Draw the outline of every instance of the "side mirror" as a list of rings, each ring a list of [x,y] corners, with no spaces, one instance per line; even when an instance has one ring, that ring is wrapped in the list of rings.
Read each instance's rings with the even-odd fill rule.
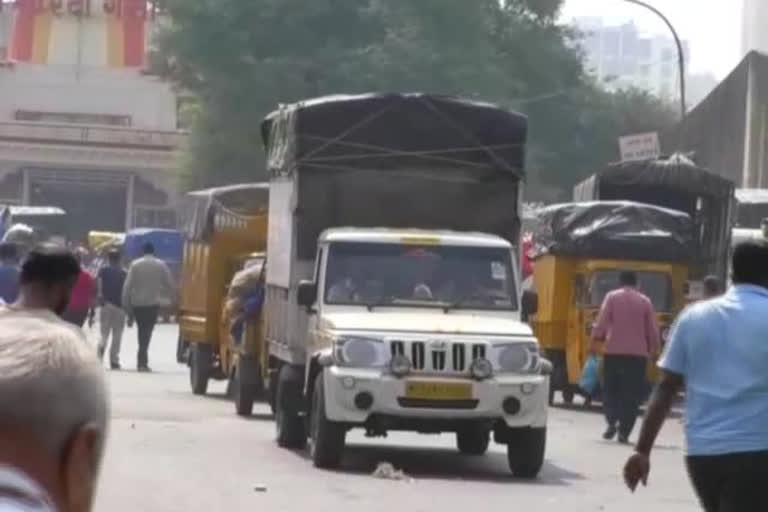
[[[303,280],[299,282],[297,293],[297,303],[301,306],[308,308],[311,308],[315,304],[317,297],[317,284],[313,281]]]

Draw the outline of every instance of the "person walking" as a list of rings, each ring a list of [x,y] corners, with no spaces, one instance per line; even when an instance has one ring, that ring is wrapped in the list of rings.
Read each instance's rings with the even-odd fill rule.
[[[19,284],[20,271],[18,263],[18,251],[15,244],[8,242],[0,243],[0,298],[7,304],[14,303],[18,298],[20,283]]]
[[[61,316],[66,312],[72,291],[81,271],[78,261],[70,251],[56,246],[45,245],[35,248],[29,252],[21,267],[19,295],[15,303],[0,308],[0,314],[4,317],[25,317],[30,316],[65,325],[84,339],[83,331],[64,321]]]
[[[686,463],[691,481],[705,512],[763,512],[768,505],[768,390],[768,253],[768,243],[751,241],[736,246],[732,258],[732,286],[725,295],[692,305],[682,313],[671,329],[669,340],[659,363],[662,375],[649,405],[635,450],[624,467],[625,482],[633,492],[640,482],[647,486],[652,446],[679,391],[685,389],[685,428],[687,451]]]
[[[73,253],[77,259],[80,270],[79,274],[71,294],[71,298],[66,310],[63,315],[64,320],[82,328],[86,320],[91,314],[89,326],[93,323],[93,309],[97,292],[97,287],[96,282],[92,275],[83,267],[84,253],[78,249]]]
[[[155,249],[151,243],[144,243],[143,248],[143,256],[132,263],[128,271],[123,288],[122,297],[122,306],[136,322],[138,334],[138,345],[137,368],[139,372],[147,372],[152,371],[148,365],[148,350],[155,325],[157,321],[159,309],[162,304],[167,304],[174,296],[175,286],[168,266],[154,255]]]
[[[0,510],[10,512],[87,512],[92,509],[105,443],[109,414],[108,394],[102,369],[94,353],[81,339],[76,328],[60,320],[53,322],[43,317],[26,314],[0,315],[0,442]]]
[[[646,371],[648,359],[659,352],[659,328],[651,301],[637,289],[637,275],[631,271],[621,271],[619,278],[621,287],[607,294],[601,307],[596,324],[592,332],[592,353],[603,352],[603,408],[608,427],[603,435],[603,439],[610,440],[618,434],[619,443],[628,443],[647,387]]]
[[[99,359],[102,359],[111,335],[111,340],[109,360],[111,370],[117,370],[121,369],[119,354],[123,332],[126,321],[126,316],[122,306],[122,292],[126,277],[126,273],[121,264],[121,254],[117,251],[110,251],[107,258],[107,264],[99,269],[97,280],[99,293],[100,313],[99,319],[101,336],[98,348]]]

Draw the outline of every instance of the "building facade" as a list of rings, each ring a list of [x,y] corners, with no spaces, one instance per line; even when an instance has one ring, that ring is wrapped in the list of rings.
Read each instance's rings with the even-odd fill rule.
[[[146,0],[16,0],[13,4],[3,3],[0,15],[0,199],[0,204],[59,206],[68,212],[71,237],[80,239],[90,230],[122,231],[137,226],[174,227],[177,196],[177,151],[186,136],[177,130],[177,99],[169,85],[145,73],[144,64],[152,32],[160,17]]]
[[[688,113],[683,123],[664,136],[664,150],[668,152],[682,147],[683,151],[691,152],[696,163],[733,181],[737,188],[768,188],[768,55],[752,51],[741,62],[695,109]]]
[[[587,61],[587,68],[606,88],[614,90],[632,87],[639,88],[668,101],[679,100],[678,50],[673,37],[641,34],[635,24],[631,22],[618,25],[607,25],[602,18],[592,17],[574,18],[574,24],[582,34],[582,45]],[[683,41],[683,49],[687,62],[689,53],[687,42]]]

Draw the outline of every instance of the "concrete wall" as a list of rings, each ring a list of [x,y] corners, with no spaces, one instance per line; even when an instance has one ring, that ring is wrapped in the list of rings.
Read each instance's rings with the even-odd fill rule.
[[[86,69],[78,70],[72,68],[19,63],[15,67],[0,70],[0,121],[14,120],[14,112],[19,109],[46,112],[126,115],[131,117],[133,128],[172,131],[176,130],[176,98],[169,85],[151,77],[144,76],[134,69]]]

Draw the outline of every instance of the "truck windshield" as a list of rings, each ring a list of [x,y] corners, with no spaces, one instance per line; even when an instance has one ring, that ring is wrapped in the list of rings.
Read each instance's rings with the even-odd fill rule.
[[[671,310],[671,288],[669,276],[662,272],[644,271],[646,272],[636,272],[638,280],[638,289],[650,299],[656,311],[666,312]],[[619,280],[620,270],[602,270],[594,273],[591,278],[587,292],[587,304],[593,306],[600,306],[608,293],[620,287]]]
[[[447,309],[506,310],[517,310],[516,288],[509,250],[504,248],[451,246],[421,246],[379,243],[340,243],[331,244],[328,255],[325,290],[325,303],[341,305],[438,307]]]

